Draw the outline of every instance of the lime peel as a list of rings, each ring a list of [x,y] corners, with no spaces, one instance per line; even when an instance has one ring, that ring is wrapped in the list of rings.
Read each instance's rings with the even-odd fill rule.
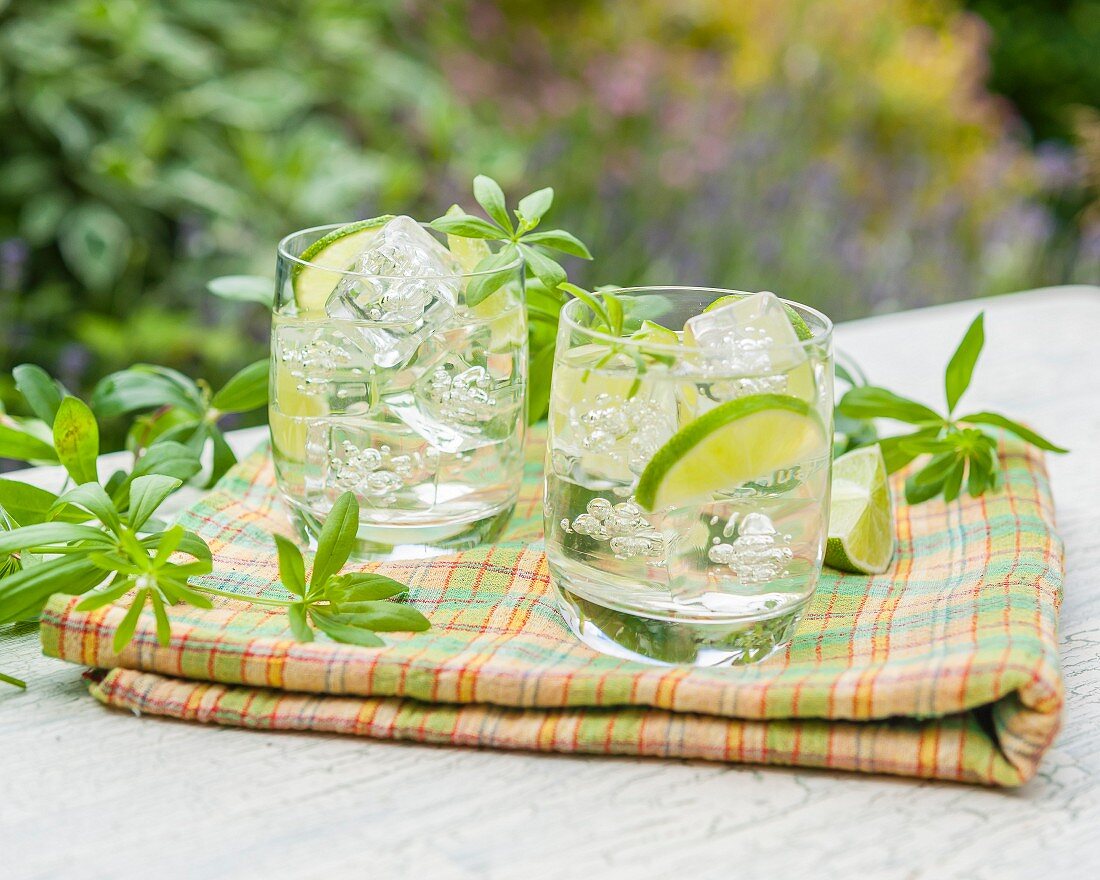
[[[817,414],[805,400],[786,395],[760,394],[740,398],[721,404],[685,425],[657,451],[642,473],[636,492],[637,503],[649,511],[707,501],[724,488],[739,485],[760,476],[825,454],[828,446],[825,428]]]

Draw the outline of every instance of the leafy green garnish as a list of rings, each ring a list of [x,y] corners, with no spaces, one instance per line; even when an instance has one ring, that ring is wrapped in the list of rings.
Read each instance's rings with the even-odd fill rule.
[[[496,241],[504,245],[498,252],[482,259],[474,269],[474,273],[493,273],[478,283],[467,287],[466,300],[469,305],[476,305],[508,281],[509,273],[501,271],[522,256],[525,267],[550,290],[555,290],[567,277],[565,270],[548,252],[559,252],[586,259],[592,258],[587,246],[571,233],[558,229],[534,232],[553,203],[554,194],[552,188],[544,188],[522,198],[514,210],[515,223],[509,215],[503,191],[497,182],[485,175],[478,175],[473,182],[474,197],[490,219],[466,213],[445,215],[431,222],[432,228],[450,235]]]
[[[964,489],[974,498],[999,485],[999,463],[997,455],[997,435],[986,429],[993,427],[1000,428],[1039,448],[1056,453],[1067,451],[1029,428],[1003,415],[982,411],[957,416],[954,411],[969,386],[984,344],[984,314],[979,314],[968,328],[945,370],[944,388],[947,405],[945,414],[879,386],[859,384],[847,369],[841,376],[853,386],[837,404],[838,430],[843,422],[851,448],[876,442],[880,445],[889,471],[894,472],[924,454],[931,458],[906,481],[906,501],[915,504],[939,496],[948,501],[956,499]],[[889,419],[912,425],[914,431],[876,440],[871,419]]]
[[[226,440],[219,424],[224,416],[248,411],[267,405],[269,360],[265,359],[248,365],[233,376],[216,393],[204,382],[197,382],[176,371],[157,366],[140,364],[107,376],[96,385],[91,398],[91,407],[100,418],[110,418],[125,414],[140,413],[129,434],[128,444],[139,457],[159,443],[171,442],[182,446],[197,459],[207,447],[212,450],[212,470],[206,484],[210,485],[222,476],[237,460]]]

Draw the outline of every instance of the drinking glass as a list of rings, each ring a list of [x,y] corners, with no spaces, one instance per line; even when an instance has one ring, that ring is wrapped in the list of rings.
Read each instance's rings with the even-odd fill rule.
[[[684,330],[686,322],[720,299],[740,302],[748,293],[707,288],[653,287],[613,291],[616,303],[595,301],[601,310],[623,314],[621,334],[612,333],[590,305],[579,299],[570,301],[561,312],[553,370],[545,480],[544,521],[549,568],[561,613],[578,637],[596,650],[626,658],[669,664],[714,665],[756,662],[786,645],[805,609],[821,571],[829,514],[833,394],[832,325],[823,314],[797,303],[772,299],[772,307],[789,326],[783,344],[773,344],[761,328],[740,327],[726,343],[704,345]]]
[[[422,265],[387,252],[372,264],[392,267],[384,274],[348,269],[364,264],[348,246],[324,246],[349,226],[334,224],[294,232],[279,243],[271,341],[270,432],[277,483],[301,538],[313,544],[334,502],[346,491],[354,492],[360,506],[356,555],[371,558],[412,558],[470,547],[494,539],[504,528],[514,508],[522,472],[527,350],[527,336],[521,263],[480,273],[441,272],[437,264]],[[500,288],[475,304],[468,295],[491,274]]]

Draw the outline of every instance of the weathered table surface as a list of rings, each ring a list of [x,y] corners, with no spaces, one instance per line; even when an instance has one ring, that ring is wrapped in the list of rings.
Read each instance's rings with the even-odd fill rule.
[[[1063,730],[1034,781],[1014,792],[892,778],[649,759],[569,757],[410,745],[330,735],[266,733],[142,718],[103,708],[87,694],[79,668],[41,657],[35,635],[4,639],[0,667],[31,682],[28,692],[0,689],[0,876],[19,877],[281,877],[365,876],[454,878],[701,877],[929,878],[1100,877],[1100,404],[1100,287],[1064,287],[885,316],[838,326],[837,340],[879,383],[939,402],[941,368],[975,312],[985,309],[988,345],[967,400],[1024,419],[1074,451],[1049,462],[1069,562],[1061,629],[1067,700]],[[52,475],[39,471],[26,478],[46,483]],[[253,431],[235,439],[242,446],[257,439]]]

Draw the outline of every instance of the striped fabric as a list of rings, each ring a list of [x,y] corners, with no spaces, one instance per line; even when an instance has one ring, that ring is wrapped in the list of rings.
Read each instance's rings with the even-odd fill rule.
[[[543,437],[534,432],[523,494],[507,540],[456,556],[372,566],[410,585],[411,600],[434,624],[426,634],[387,634],[385,649],[366,649],[319,640],[305,645],[291,639],[284,614],[229,599],[210,612],[183,606],[173,609],[171,645],[159,647],[151,614],[144,615],[134,641],[120,656],[111,651],[112,635],[124,612],[115,606],[84,614],[75,610],[76,599],[56,595],[43,614],[41,632],[46,654],[100,669],[91,676],[94,697],[112,706],[189,720],[265,729],[306,729],[444,744],[562,752],[639,755],[809,766],[1013,786],[1029,779],[1058,729],[1063,696],[1056,637],[1063,559],[1044,467],[1037,453],[1010,439],[1001,450],[1006,470],[1005,491],[981,499],[898,508],[899,555],[891,572],[874,578],[826,572],[789,650],[755,666],[707,669],[648,666],[600,655],[575,641],[554,609],[540,537],[540,471]],[[274,490],[270,458],[261,450],[243,462],[180,521],[205,536],[216,556],[211,584],[245,595],[282,596],[270,532],[291,533]]]

